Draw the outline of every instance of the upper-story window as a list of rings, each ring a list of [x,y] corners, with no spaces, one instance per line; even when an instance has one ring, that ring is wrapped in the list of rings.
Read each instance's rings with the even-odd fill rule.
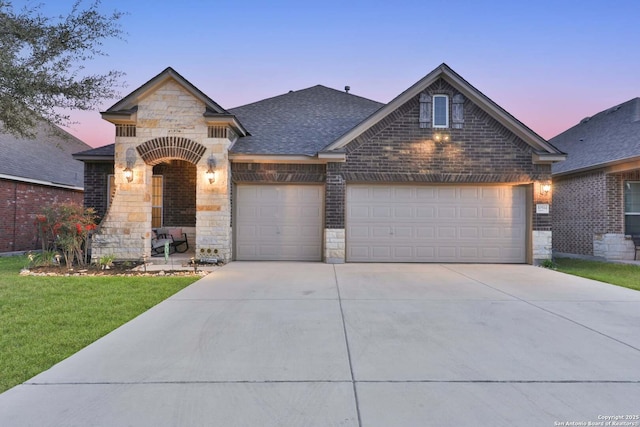
[[[449,97],[446,95],[433,95],[433,128],[449,128]]]

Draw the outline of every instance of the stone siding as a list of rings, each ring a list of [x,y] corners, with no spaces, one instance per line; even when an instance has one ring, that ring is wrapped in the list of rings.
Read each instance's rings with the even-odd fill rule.
[[[230,189],[228,151],[230,141],[225,138],[208,138],[208,127],[204,115],[205,105],[173,80],[169,80],[141,99],[138,105],[135,137],[116,137],[115,154],[115,178],[116,190],[113,202],[98,232],[94,237],[92,258],[96,259],[105,254],[112,254],[118,259],[137,259],[150,255],[151,243],[151,202],[153,165],[162,161],[183,160],[170,155],[160,159],[154,157],[153,164],[147,164],[135,150],[138,146],[156,138],[172,154],[171,144],[187,141],[194,146],[204,146],[203,154],[195,166],[195,219],[196,231],[195,246],[196,252],[212,248],[219,250],[220,257],[229,260],[231,256],[230,199]],[[215,160],[216,181],[211,185],[205,177],[210,156]],[[126,181],[123,171],[132,160],[134,177],[131,183]],[[127,153],[137,153],[132,157],[127,158]]]
[[[40,212],[43,207],[63,203],[74,203],[82,206],[83,200],[83,192],[79,190],[73,190],[10,180],[0,179],[0,252],[9,252],[41,249],[41,243],[38,237],[37,229],[34,223],[36,214]]]
[[[324,262],[332,264],[337,264],[344,263],[346,258],[345,253],[346,248],[345,241],[345,229],[324,229]]]
[[[533,258],[535,263],[538,263],[543,260],[547,260],[552,258],[552,231],[542,231],[534,230],[532,236],[532,242]]]
[[[607,233],[595,233],[593,240],[593,255],[608,260],[633,260],[635,247],[631,239],[623,234]]]

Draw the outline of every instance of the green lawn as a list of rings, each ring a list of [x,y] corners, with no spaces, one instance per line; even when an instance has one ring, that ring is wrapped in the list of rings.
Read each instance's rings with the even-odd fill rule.
[[[23,382],[69,356],[197,280],[197,276],[167,277],[121,277],[113,276],[91,277],[47,277],[19,276],[20,269],[27,264],[26,257],[0,257],[0,392]]]
[[[559,271],[616,285],[636,290],[640,290],[640,266],[627,264],[622,264],[566,258],[556,258],[555,262]]]

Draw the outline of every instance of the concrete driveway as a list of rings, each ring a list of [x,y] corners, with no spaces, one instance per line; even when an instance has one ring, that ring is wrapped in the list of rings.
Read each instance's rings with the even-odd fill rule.
[[[206,277],[44,373],[0,395],[0,426],[385,426],[550,426],[613,421],[608,417],[627,416],[610,425],[640,425],[640,293],[527,265],[350,264],[333,266],[319,263],[235,262]]]

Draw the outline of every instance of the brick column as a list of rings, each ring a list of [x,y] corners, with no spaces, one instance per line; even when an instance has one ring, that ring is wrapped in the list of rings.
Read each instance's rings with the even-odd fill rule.
[[[345,202],[346,185],[342,173],[342,163],[330,163],[327,165],[326,180],[325,203],[324,256],[325,263],[345,263]]]

